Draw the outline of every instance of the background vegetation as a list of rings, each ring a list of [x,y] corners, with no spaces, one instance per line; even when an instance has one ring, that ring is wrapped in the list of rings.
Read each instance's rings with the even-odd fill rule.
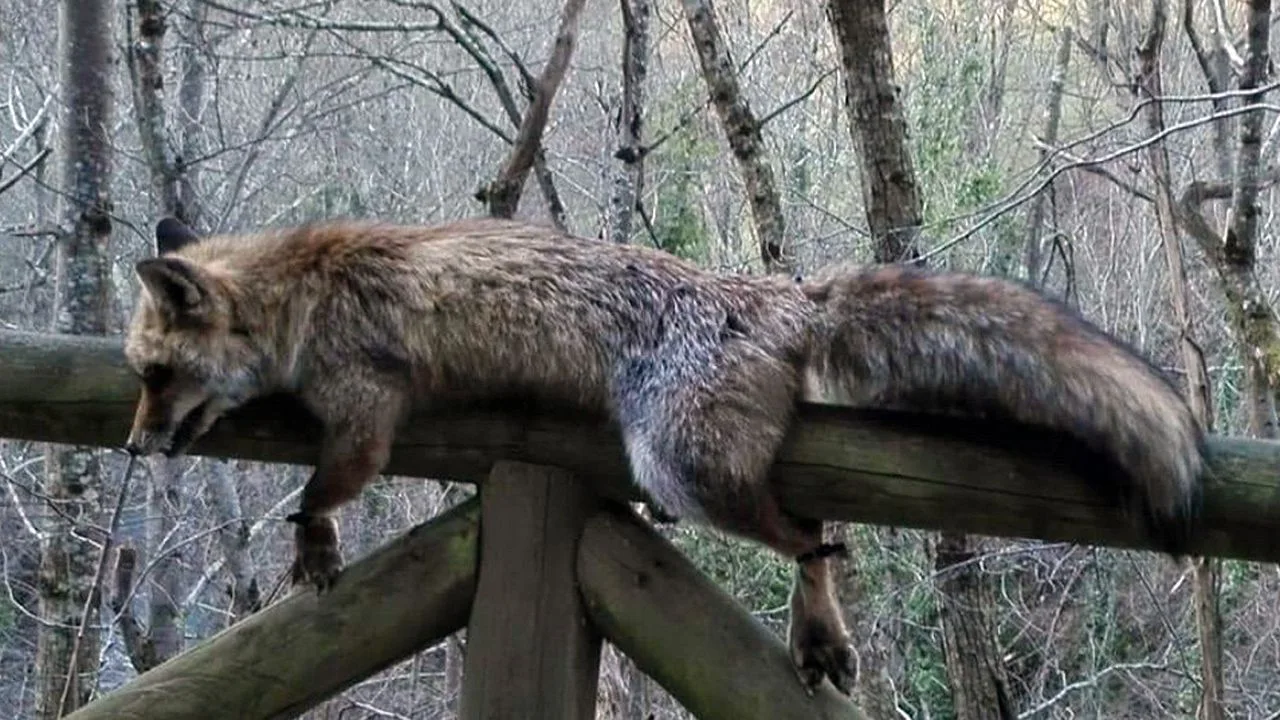
[[[1241,115],[1251,10],[1270,22],[1269,3],[1078,0],[898,0],[885,8],[922,220],[917,246],[930,265],[1028,278],[1140,350],[1179,383],[1187,376],[1187,337],[1207,367],[1209,408],[1217,433],[1274,435],[1274,373],[1266,337],[1278,288],[1273,181],[1280,116],[1273,111]],[[158,213],[180,211],[201,231],[229,231],[342,216],[424,223],[484,213],[475,193],[494,179],[509,152],[531,83],[547,62],[562,9],[556,3],[478,1],[448,5],[402,0],[314,2],[179,0],[162,2],[105,1],[111,114],[95,136],[109,148],[109,234],[97,245],[111,302],[102,311],[103,332],[118,333],[137,289],[131,264],[150,252],[150,230]],[[1280,717],[1280,577],[1272,566],[1226,561],[1204,574],[1146,553],[970,537],[965,552],[999,668],[991,669],[1014,717]],[[548,186],[563,205],[563,223],[576,234],[655,245],[725,272],[765,272],[744,178],[707,90],[683,5],[667,0],[586,4],[572,57],[543,136],[541,161],[524,189],[518,216],[552,223]],[[279,592],[293,554],[289,513],[308,471],[248,462],[191,459],[149,466],[125,498],[116,540],[138,559],[122,593],[117,572],[104,583],[81,694],[107,693],[153,662],[217,631]],[[836,45],[824,2],[719,1],[715,9],[742,93],[759,119],[795,270],[875,255]],[[78,186],[68,168],[67,59],[59,41],[60,4],[49,0],[6,0],[0,17],[0,328],[74,331],[55,288],[66,264]],[[84,453],[72,498],[49,482],[71,462],[37,444],[0,440],[0,716],[53,717],[42,689],[56,662],[46,636],[72,627],[47,598],[73,595],[75,564],[59,568],[49,557],[94,546],[119,490],[120,452]],[[930,533],[858,526],[843,591],[876,704],[872,717],[978,718],[954,699],[962,673],[945,651],[943,610],[951,568],[938,562]],[[458,690],[463,638],[456,637],[343,693],[307,715],[316,718],[450,717]],[[700,527],[663,528],[711,576],[782,633],[790,566],[765,551]],[[341,515],[347,555],[354,558],[466,496],[468,488],[409,478],[384,478]],[[623,18],[647,17],[640,140],[645,167],[634,222],[619,226],[612,204],[629,166],[617,157],[623,113]],[[688,715],[622,657],[607,650],[602,667],[601,718],[674,718]],[[1249,117],[1257,117],[1257,226],[1252,238],[1237,232],[1240,181]],[[1236,274],[1221,257],[1243,238],[1251,254],[1249,271]],[[1170,272],[1170,242],[1184,253],[1185,294]],[[1220,704],[1201,703],[1213,666],[1221,673]],[[1152,101],[1144,48],[1160,70],[1161,90]],[[1202,664],[1203,627],[1221,643]],[[162,45],[146,22],[164,19]]]

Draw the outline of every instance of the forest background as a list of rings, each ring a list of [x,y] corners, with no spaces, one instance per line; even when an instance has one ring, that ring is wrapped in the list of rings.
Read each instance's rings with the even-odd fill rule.
[[[150,227],[161,213],[179,214],[204,233],[345,216],[423,223],[493,212],[553,223],[600,240],[652,244],[724,272],[800,272],[837,260],[911,261],[1026,279],[1133,345],[1184,388],[1214,432],[1274,438],[1277,379],[1274,189],[1280,117],[1271,103],[1270,2],[1211,0],[852,0],[820,2],[622,0],[612,3],[351,1],[127,0],[7,0],[0,19],[0,328],[118,335],[138,289],[131,265],[151,252]],[[870,718],[1280,717],[1280,575],[1269,565],[1236,561],[1175,563],[1152,553],[848,525],[842,596],[862,661],[857,698]],[[293,554],[287,515],[307,475],[306,468],[204,458],[146,462],[144,479],[120,496],[122,452],[0,440],[0,717],[55,718],[277,598]],[[350,688],[305,716],[317,718],[451,717],[457,700],[465,633]],[[763,549],[695,526],[658,527],[765,624],[783,632],[790,566]],[[468,496],[465,485],[387,476],[341,514],[349,560]],[[601,718],[675,718],[689,715],[624,657],[605,648],[598,705]],[[117,502],[122,511],[106,573],[96,571],[104,529]],[[544,125],[526,121],[540,97],[550,102]]]

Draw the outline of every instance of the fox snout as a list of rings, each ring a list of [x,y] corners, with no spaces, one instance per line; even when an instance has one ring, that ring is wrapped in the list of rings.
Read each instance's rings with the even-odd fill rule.
[[[155,394],[144,389],[138,403],[133,424],[125,446],[126,450],[133,455],[147,455],[168,451],[172,443],[173,436],[177,423],[171,418],[172,408],[161,407],[162,403],[156,402]]]
[[[138,403],[132,428],[125,445],[127,452],[136,455],[147,455],[161,453],[171,456],[179,454],[206,431],[212,423],[210,404],[207,398],[189,395],[173,397],[174,393],[166,392],[160,393],[144,388]]]
[[[162,434],[135,427],[131,431],[124,448],[132,455],[149,455],[164,450],[163,445],[168,445]]]

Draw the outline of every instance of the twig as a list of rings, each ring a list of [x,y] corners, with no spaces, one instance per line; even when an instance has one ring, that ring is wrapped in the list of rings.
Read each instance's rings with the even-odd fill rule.
[[[26,165],[21,166],[17,174],[0,184],[0,194],[4,193],[43,162],[53,150],[48,146],[43,146],[37,153]]]
[[[759,121],[759,126],[762,128],[777,116],[785,112],[791,108],[809,98],[828,77],[835,73],[835,69],[831,68],[822,74],[803,92],[762,117]]]
[[[1200,126],[1218,120],[1260,110],[1280,111],[1280,105],[1268,103],[1258,103],[1207,115],[1203,117],[1169,126],[1162,131],[1137,142],[1097,158],[1066,164],[1055,169],[1031,190],[1020,196],[1017,194],[1032,184],[1030,180],[1024,182],[1004,199],[992,204],[988,215],[965,231],[922,254],[920,259],[924,261],[936,256],[963,242],[1011,211],[1019,207],[1046,188],[1063,173],[1092,165],[1100,165],[1136,153],[1173,134]],[[978,215],[980,211],[932,223],[936,225]],[[1052,153],[1040,166],[1047,164],[1053,158]],[[1077,141],[1061,147],[1070,147],[1081,143]]]
[[[1020,713],[1017,717],[1021,720],[1035,716],[1045,711],[1074,691],[1093,686],[1106,676],[1118,671],[1139,670],[1157,670],[1162,671],[1167,669],[1167,665],[1147,662],[1136,662],[1134,663],[1120,663],[1106,667],[1088,678],[1071,683],[1063,687],[1053,696],[1034,707]]]
[[[34,134],[45,121],[48,109],[55,94],[50,93],[35,114],[18,133],[18,135],[0,155],[0,162],[8,161],[25,141]]]

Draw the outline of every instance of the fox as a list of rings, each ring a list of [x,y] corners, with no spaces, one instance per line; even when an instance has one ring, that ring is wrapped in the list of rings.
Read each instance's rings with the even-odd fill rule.
[[[609,418],[619,432],[633,481],[662,513],[760,543],[794,563],[786,644],[799,680],[811,694],[825,680],[849,695],[858,664],[839,605],[834,564],[850,553],[842,543],[826,541],[827,523],[784,510],[768,475],[801,402],[820,400],[860,407],[999,418],[1071,436],[1098,454],[1110,468],[1102,487],[1163,550],[1181,554],[1194,530],[1205,463],[1205,434],[1173,383],[1139,353],[1064,305],[1018,280],[898,265],[831,264],[808,276],[715,272],[653,247],[589,239],[527,221],[474,217],[424,225],[342,219],[202,236],[177,219],[165,216],[154,227],[155,253],[134,265],[141,289],[123,342],[127,363],[141,384],[126,450],[135,455],[181,455],[225,414],[255,397],[280,393],[295,396],[324,426],[317,459],[293,514],[295,550],[290,572],[294,587],[331,588],[343,566],[334,513],[381,473],[410,410],[475,402],[532,400]]]

